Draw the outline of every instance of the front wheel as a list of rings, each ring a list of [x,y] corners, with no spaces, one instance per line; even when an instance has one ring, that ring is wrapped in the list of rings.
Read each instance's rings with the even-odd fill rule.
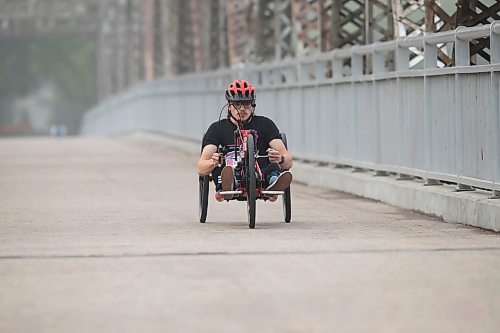
[[[249,134],[247,138],[246,164],[247,170],[247,183],[246,181],[247,189],[247,200],[248,218],[249,228],[253,229],[255,227],[256,207],[256,185],[255,162],[255,145],[253,135]]]
[[[199,179],[199,217],[200,223],[205,223],[207,215],[208,206],[209,186],[209,176],[200,176]]]

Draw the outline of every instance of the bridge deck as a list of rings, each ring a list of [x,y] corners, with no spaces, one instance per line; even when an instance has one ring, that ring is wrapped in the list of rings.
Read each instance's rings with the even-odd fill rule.
[[[218,203],[211,199],[207,224],[197,223],[197,179],[195,173],[196,157],[164,146],[127,137],[117,138],[7,139],[0,142],[0,332],[84,332],[93,331],[236,332],[287,331],[328,332],[337,331],[424,332],[498,332],[500,307],[500,237],[495,233],[440,221],[380,203],[337,192],[293,184],[293,221],[289,225],[282,222],[281,202],[271,203],[257,202],[257,229],[247,229],[245,203]]]

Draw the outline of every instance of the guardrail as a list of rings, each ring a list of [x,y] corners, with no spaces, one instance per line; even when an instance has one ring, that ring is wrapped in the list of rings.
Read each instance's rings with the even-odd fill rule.
[[[491,190],[494,196],[500,196],[500,109],[499,105],[500,59],[500,20],[491,24],[469,28],[460,27],[453,31],[335,50],[327,53],[259,65],[248,65],[243,68],[191,74],[142,84],[101,104],[86,115],[82,128],[83,134],[105,134],[136,129],[156,130],[192,139],[199,140],[210,123],[217,120],[220,108],[225,104],[223,93],[227,84],[235,78],[246,78],[257,87],[257,112],[271,117],[290,138],[290,148],[295,156],[314,161],[352,166],[358,169],[371,169],[382,175],[389,172],[399,174],[400,178],[421,177],[430,185],[438,184],[442,181],[457,183],[457,190],[472,190],[477,187]],[[490,63],[470,67],[469,42],[484,37],[490,37]],[[438,44],[454,43],[456,67],[438,68]],[[423,50],[424,60],[422,69],[410,68],[410,48]]]

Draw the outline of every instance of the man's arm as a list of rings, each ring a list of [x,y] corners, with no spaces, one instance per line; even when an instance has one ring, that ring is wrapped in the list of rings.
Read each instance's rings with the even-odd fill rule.
[[[219,163],[219,155],[217,152],[217,146],[209,144],[203,148],[202,153],[198,162],[198,174],[201,176],[209,175],[215,167],[217,167]]]
[[[270,148],[267,151],[269,158],[270,163],[279,163],[282,169],[290,169],[293,164],[293,159],[291,155],[286,148],[282,140],[280,139],[273,139],[269,144]],[[280,164],[282,160],[282,155],[284,158],[284,162]]]

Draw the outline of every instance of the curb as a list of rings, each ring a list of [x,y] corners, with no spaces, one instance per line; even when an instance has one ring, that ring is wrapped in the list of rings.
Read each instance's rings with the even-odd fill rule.
[[[478,190],[471,192],[455,192],[455,185],[424,186],[424,182],[418,179],[410,180],[398,180],[393,176],[374,176],[372,172],[353,173],[351,168],[340,169],[329,166],[320,166],[310,163],[294,162],[293,172],[294,179],[307,185],[333,189],[371,199],[380,201],[406,209],[437,217],[447,222],[459,223],[496,231],[500,231],[500,199],[489,199],[490,192]]]

